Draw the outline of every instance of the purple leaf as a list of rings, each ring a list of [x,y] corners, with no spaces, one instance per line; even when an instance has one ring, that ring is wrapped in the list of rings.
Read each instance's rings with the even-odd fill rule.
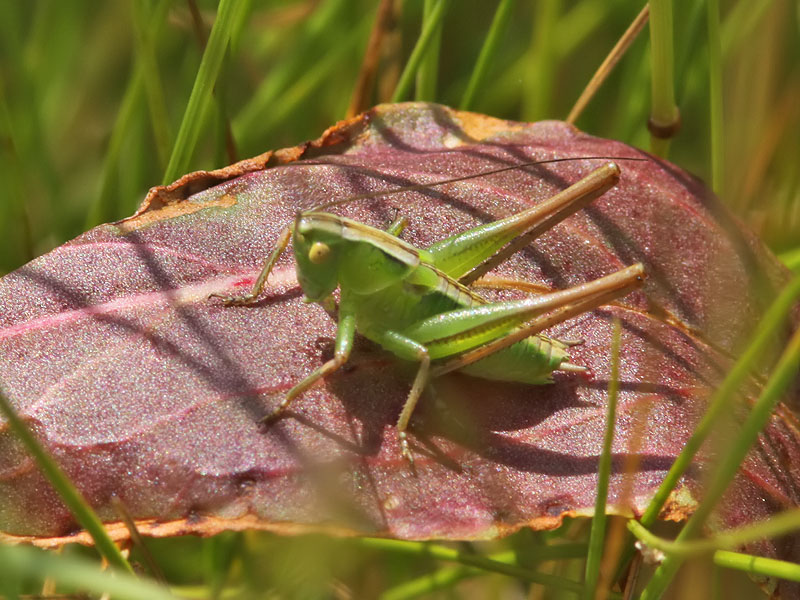
[[[788,274],[755,236],[743,229],[701,183],[676,167],[618,142],[592,138],[561,122],[512,123],[424,104],[382,106],[329,130],[321,140],[214,172],[190,174],[168,188],[154,188],[135,217],[96,228],[0,280],[0,379],[2,389],[105,520],[119,521],[110,501],[119,497],[145,534],[212,533],[223,529],[262,528],[283,531],[311,528],[408,538],[474,539],[495,537],[523,526],[554,528],[564,516],[592,514],[607,395],[613,317],[622,320],[621,385],[609,504],[612,512],[639,515],[703,412],[707,400]],[[280,231],[299,209],[360,193],[434,181],[537,159],[568,157],[647,157],[647,162],[620,161],[621,183],[584,210],[554,228],[498,269],[501,274],[559,290],[643,261],[649,276],[645,287],[615,304],[568,321],[550,334],[586,342],[571,351],[572,362],[590,367],[592,375],[557,374],[554,385],[499,384],[458,374],[442,377],[423,399],[412,421],[411,441],[417,458],[416,477],[400,455],[394,427],[415,369],[361,339],[347,366],[297,399],[287,417],[265,430],[257,424],[291,386],[331,356],[336,324],[319,305],[302,303],[290,254],[283,255],[257,305],[229,308],[208,294],[248,290]],[[505,216],[553,195],[603,163],[585,158],[507,172],[334,208],[339,213],[382,227],[400,213],[410,220],[403,238],[421,247],[475,224]],[[5,426],[0,432],[0,531],[48,546],[79,538],[74,520]],[[724,524],[748,522],[797,503],[800,451],[795,416],[782,406],[739,474]],[[701,456],[665,510],[663,518],[684,519],[702,492],[703,471],[714,466],[712,456]],[[798,560],[794,538],[762,545],[763,553]],[[112,534],[125,538],[124,527],[114,524]]]

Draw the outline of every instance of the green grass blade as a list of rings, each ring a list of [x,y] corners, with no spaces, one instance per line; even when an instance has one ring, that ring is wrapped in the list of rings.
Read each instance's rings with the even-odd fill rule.
[[[115,186],[117,170],[119,166],[120,153],[135,120],[134,117],[144,97],[144,81],[140,66],[137,65],[129,81],[122,100],[105,154],[100,190],[89,208],[84,224],[87,230],[101,223],[112,221],[118,216],[119,210],[115,203],[118,198],[118,191]]]
[[[134,32],[137,62],[141,67],[157,154],[162,169],[167,163],[172,138],[167,110],[156,54],[155,42],[157,38],[153,33],[151,24],[154,19],[150,17],[147,4],[142,2],[134,2],[132,5]],[[162,22],[165,18],[172,0],[161,0],[154,11],[155,18]]]
[[[430,594],[436,591],[452,588],[457,583],[468,578],[488,575],[486,571],[477,568],[460,565],[453,567],[445,567],[420,577],[406,581],[386,591],[380,596],[380,600],[408,600]],[[490,557],[501,562],[507,562],[513,559],[513,551]]]
[[[528,55],[527,72],[524,79],[524,105],[522,117],[529,121],[535,121],[547,118],[551,116],[550,108],[553,97],[554,82],[557,69],[555,52],[556,46],[554,42],[556,25],[560,19],[562,0],[542,0],[535,4],[535,20],[530,49]]]
[[[707,0],[708,51],[709,57],[709,97],[712,178],[712,188],[718,194],[724,193],[723,184],[725,180],[724,167],[724,128],[723,105],[722,68],[719,14],[719,0]]]
[[[100,189],[89,208],[84,224],[85,229],[89,229],[101,223],[112,221],[126,213],[129,207],[120,196],[116,184],[121,152],[135,123],[135,117],[143,100],[145,83],[142,63],[138,62],[133,68],[132,73],[128,81],[112,130],[104,158]],[[148,21],[147,28],[152,39],[158,39],[166,23],[166,16],[172,0],[162,0],[153,12]]]
[[[651,501],[641,519],[643,525],[648,528],[655,522],[669,495],[714,427],[723,411],[727,410],[746,379],[754,369],[760,358],[767,353],[800,296],[800,276],[788,284],[769,308],[756,329],[753,339],[709,401],[708,408]]]
[[[557,31],[568,31],[570,35],[558,36],[552,40],[554,47],[554,55],[560,57],[566,57],[574,52],[604,28],[610,15],[609,13],[616,9],[609,4],[586,2],[580,2],[568,7],[565,12],[561,14],[556,24]]]
[[[297,41],[292,46],[293,52],[284,57],[260,83],[245,104],[234,117],[232,125],[235,138],[240,141],[250,132],[259,130],[259,136],[263,138],[262,123],[265,118],[270,118],[274,110],[281,107],[286,90],[294,87],[299,80],[305,79],[312,70],[323,76],[326,72],[319,67],[319,62],[328,60],[328,54],[339,51],[342,45],[355,43],[355,35],[348,35],[344,42],[336,44],[321,56],[318,49],[323,47],[326,38],[337,28],[347,7],[342,0],[329,0],[321,3],[300,29],[278,37],[278,44],[289,45],[290,41]]]
[[[794,531],[800,530],[800,509],[794,509],[779,514],[771,518],[734,529],[725,531],[709,539],[685,542],[669,541],[653,534],[636,521],[628,521],[628,528],[637,538],[648,546],[666,553],[686,558],[714,552],[718,550],[736,548],[755,541],[786,535]]]
[[[737,49],[737,45],[750,37],[758,24],[763,18],[768,8],[775,4],[769,0],[751,0],[733,4],[722,24],[721,35],[721,48],[723,56],[728,56],[731,51]]]
[[[790,269],[796,273],[800,273],[800,247],[782,254],[777,257]]]
[[[33,246],[31,221],[25,204],[25,170],[16,147],[13,131],[14,125],[8,106],[2,79],[0,79],[0,138],[4,143],[0,154],[3,158],[0,168],[0,175],[5,183],[6,191],[5,196],[6,202],[0,205],[0,224],[6,224],[6,230],[0,229],[6,240],[11,242],[5,247],[8,249],[0,262],[0,275],[9,266],[32,260],[35,255]],[[13,224],[13,229],[8,229],[8,224]]]
[[[756,328],[753,339],[710,399],[704,415],[689,438],[648,505],[640,520],[643,527],[650,527],[657,519],[670,494],[691,463],[694,457],[717,424],[719,418],[730,406],[744,382],[754,369],[760,358],[765,355],[774,342],[776,336],[783,327],[800,294],[800,276],[789,283],[769,308]],[[622,565],[627,563],[633,554],[633,547],[629,546],[621,560]]]
[[[585,568],[585,586],[583,592],[583,599],[588,600],[594,598],[599,578],[605,537],[606,521],[606,508],[610,474],[612,463],[611,456],[616,420],[616,410],[619,387],[619,365],[621,330],[621,322],[615,317],[611,349],[611,372],[608,391],[608,401],[603,445],[598,467],[598,478],[595,507],[590,533],[589,548]]]
[[[477,90],[484,84],[489,65],[495,57],[502,34],[505,30],[511,16],[515,0],[501,0],[496,10],[489,30],[468,83],[467,88],[461,101],[459,108],[463,110],[471,110]]]
[[[652,131],[667,131],[677,126],[679,122],[679,112],[675,103],[674,80],[673,6],[671,0],[651,0],[650,5],[651,69],[651,111],[649,124]],[[669,145],[668,139],[654,134],[651,137],[651,151],[659,156],[666,157]]]
[[[800,581],[800,565],[785,561],[727,551],[717,551],[713,557],[714,565],[746,572],[757,577],[774,577],[792,581]]]
[[[227,92],[229,88],[227,74],[230,69],[232,59],[231,55],[235,53],[238,48],[241,35],[252,6],[251,0],[239,0],[245,5],[237,11],[232,28],[228,46],[229,50],[225,55],[217,83],[212,91],[212,95],[216,112],[216,141],[213,165],[219,165],[229,164],[236,161],[238,157],[236,143],[228,113]],[[205,50],[208,41],[205,32],[205,26],[196,4],[190,3],[196,38],[201,50]]]
[[[698,534],[724,492],[734,477],[741,463],[760,432],[766,424],[774,408],[788,388],[794,381],[800,368],[800,330],[797,330],[791,339],[765,387],[742,426],[739,434],[729,450],[723,457],[713,474],[702,501],[676,538],[677,543],[691,538]],[[683,561],[678,556],[668,556],[657,570],[641,596],[642,600],[651,600],[660,597]]]
[[[222,63],[239,11],[247,8],[248,4],[234,0],[219,0],[217,16],[211,31],[208,42],[200,64],[168,165],[163,178],[164,185],[171,182],[187,171],[200,134],[200,130],[210,102],[213,88],[219,74]]]
[[[80,525],[85,528],[92,538],[99,553],[113,566],[122,571],[133,572],[131,567],[118,548],[108,535],[101,521],[68,477],[43,447],[18,415],[5,396],[0,393],[0,411],[8,422],[10,429],[16,434],[41,470],[59,494]]]
[[[0,571],[3,575],[10,574],[20,578],[42,582],[46,579],[52,579],[61,587],[76,591],[87,592],[98,595],[107,594],[116,600],[175,600],[174,596],[165,588],[127,573],[113,572],[101,569],[96,563],[81,557],[57,555],[52,553],[26,546],[12,546],[0,545]]]
[[[377,538],[363,538],[362,543],[367,547],[397,553],[427,556],[440,560],[455,562],[460,564],[510,576],[529,582],[581,595],[583,588],[581,584],[566,578],[534,571],[479,555],[461,551],[439,545],[422,542],[411,542]],[[621,598],[619,594],[611,593],[608,598]]]
[[[436,101],[438,72],[441,43],[442,26],[440,21],[435,29],[427,49],[421,61],[416,75],[415,100],[420,101]],[[437,0],[425,0],[423,12],[423,30],[426,23],[431,17],[436,6]]]
[[[406,581],[386,591],[380,596],[380,600],[407,600],[429,594],[436,591],[451,588],[457,583],[468,578],[488,575],[487,571],[474,567],[459,565],[460,566],[442,568],[417,578]],[[585,544],[561,544],[544,545],[526,549],[526,558],[535,561],[580,559],[586,557],[587,548]],[[487,558],[501,563],[514,564],[517,560],[517,553],[513,551],[491,554]]]
[[[306,99],[329,78],[337,65],[347,58],[361,40],[361,36],[355,34],[348,36],[347,40],[338,45],[318,61],[288,88],[282,91],[280,103],[276,104],[271,111],[263,115],[258,125],[261,135],[267,134],[296,110],[297,106]],[[369,15],[365,15],[365,17],[357,27],[357,31],[361,31],[370,23]],[[234,131],[243,131],[242,127],[236,127]]]
[[[421,33],[415,45],[401,75],[391,100],[393,102],[399,102],[408,97],[413,80],[424,57],[440,26],[445,13],[450,4],[450,0],[438,0],[429,17],[425,22]]]

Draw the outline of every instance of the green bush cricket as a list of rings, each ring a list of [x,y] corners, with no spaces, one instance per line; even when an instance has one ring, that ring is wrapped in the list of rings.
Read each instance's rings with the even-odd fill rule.
[[[441,240],[426,249],[419,249],[399,238],[406,220],[398,219],[385,231],[324,211],[331,206],[360,199],[382,196],[423,186],[366,194],[299,211],[292,223],[285,227],[250,292],[242,297],[217,295],[227,304],[251,304],[258,298],[276,261],[292,239],[298,281],[308,302],[329,303],[335,290],[339,287],[338,324],[334,357],[292,387],[278,406],[261,421],[270,422],[282,414],[296,397],[347,362],[356,331],[402,359],[420,364],[396,426],[402,454],[413,466],[413,459],[406,432],[412,414],[429,379],[456,370],[485,379],[535,384],[549,384],[553,371],[586,371],[585,367],[569,363],[568,343],[539,334],[543,330],[624,295],[640,286],[646,275],[640,262],[607,276],[567,289],[511,301],[488,302],[469,285],[541,234],[615,186],[621,171],[614,162],[607,162],[570,187],[531,208]],[[526,166],[573,159],[556,159],[519,164],[482,173],[436,182],[427,186],[444,184]]]

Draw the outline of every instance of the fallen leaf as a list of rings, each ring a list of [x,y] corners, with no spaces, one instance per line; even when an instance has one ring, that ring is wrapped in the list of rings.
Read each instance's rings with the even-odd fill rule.
[[[612,319],[622,320],[621,381],[609,511],[639,516],[703,411],[706,402],[788,273],[754,236],[741,227],[700,182],[673,165],[618,142],[591,137],[562,122],[513,123],[425,104],[384,105],[329,130],[320,140],[214,171],[188,175],[169,187],[153,189],[134,217],[94,229],[0,280],[0,381],[5,394],[119,538],[128,537],[111,503],[118,497],[146,535],[210,534],[225,529],[259,528],[291,532],[311,529],[415,539],[490,539],[522,527],[553,528],[567,515],[592,515],[609,380]],[[438,380],[415,414],[411,439],[417,458],[416,477],[401,457],[393,426],[409,389],[413,368],[360,339],[348,366],[299,397],[288,416],[265,431],[257,424],[291,386],[331,356],[336,325],[319,305],[302,303],[290,254],[283,256],[256,306],[227,307],[208,294],[248,290],[283,226],[302,208],[364,192],[432,182],[532,160],[567,157],[646,157],[647,162],[618,161],[623,172],[619,185],[505,263],[497,272],[557,290],[593,279],[642,261],[650,277],[642,291],[555,328],[552,336],[585,340],[571,351],[573,362],[591,367],[591,377],[558,373],[554,385],[499,384],[456,374]],[[411,223],[402,237],[421,247],[475,224],[506,216],[556,193],[603,163],[582,158],[506,172],[337,207],[336,212],[382,227],[402,213]],[[0,531],[47,546],[87,538],[4,424],[0,428]],[[778,410],[735,483],[736,503],[727,510],[726,524],[749,522],[798,503],[799,435],[793,413],[785,406]],[[679,520],[692,511],[714,457],[703,455],[684,479],[661,516]],[[794,537],[762,546],[767,555],[800,559]]]

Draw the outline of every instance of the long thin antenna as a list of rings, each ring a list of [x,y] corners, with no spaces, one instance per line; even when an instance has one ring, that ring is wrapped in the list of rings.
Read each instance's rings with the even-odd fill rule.
[[[428,183],[419,184],[383,191],[370,192],[356,195],[343,199],[326,202],[309,210],[314,211],[323,210],[330,207],[361,200],[377,198],[405,192],[414,191],[482,177],[531,166],[579,160],[586,160],[647,161],[648,159],[640,157],[599,156],[565,157],[525,162],[481,172]],[[316,165],[331,165],[336,163],[301,163]]]

